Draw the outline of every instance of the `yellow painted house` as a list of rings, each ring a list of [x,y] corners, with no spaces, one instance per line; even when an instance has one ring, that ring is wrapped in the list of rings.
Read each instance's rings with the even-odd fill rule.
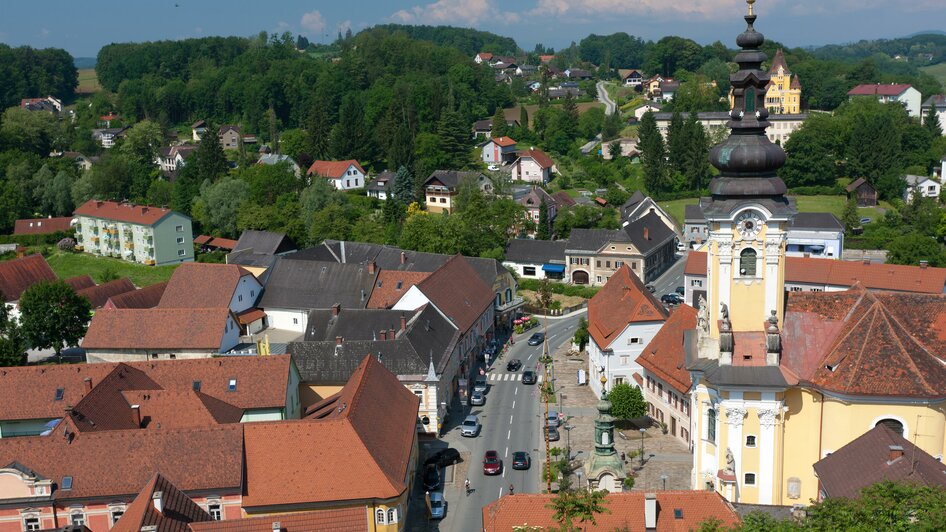
[[[946,439],[946,295],[867,291],[855,281],[853,289],[842,292],[786,292],[784,281],[786,230],[797,209],[777,171],[785,162],[785,153],[765,137],[769,75],[760,68],[766,56],[759,50],[765,38],[753,28],[756,17],[749,6],[748,29],[736,39],[742,49],[735,58],[742,68],[733,81],[734,108],[741,111],[731,124],[734,134],[711,151],[710,160],[721,172],[710,184],[711,196],[700,200],[708,225],[706,298],[700,301],[697,329],[685,332],[686,366],[694,383],[690,394],[693,449],[692,488],[716,490],[732,502],[782,505],[807,504],[820,497],[819,483],[812,464],[882,423],[933,456],[942,458]]]
[[[766,90],[764,104],[771,114],[799,114],[801,110],[801,86],[798,76],[789,70],[782,50],[778,49],[775,55],[768,72],[770,80]],[[734,106],[734,98],[731,89],[729,98],[731,110]]]

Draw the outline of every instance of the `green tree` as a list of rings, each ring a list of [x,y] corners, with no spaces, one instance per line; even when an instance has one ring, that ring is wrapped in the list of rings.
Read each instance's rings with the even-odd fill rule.
[[[588,343],[590,339],[590,334],[588,328],[588,321],[583,316],[580,320],[573,339],[573,342],[579,346],[579,351],[584,351],[585,347]]]
[[[520,115],[519,119],[520,127],[523,131],[529,131],[529,115],[526,107],[521,105],[520,108]]]
[[[605,116],[601,128],[602,139],[606,141],[617,138],[621,133],[624,123],[619,110],[615,112]]]
[[[355,93],[350,93],[343,99],[339,112],[339,121],[332,129],[329,141],[329,150],[334,158],[342,160],[346,159],[371,160],[372,149],[371,145],[372,141],[366,126],[363,108],[363,104]]]
[[[862,490],[860,497],[855,499],[839,498],[829,498],[808,507],[807,515],[802,527],[807,530],[883,530],[887,531],[932,530],[940,529],[946,520],[946,491],[942,488],[915,484],[906,482],[902,483],[882,482]]]
[[[497,107],[493,116],[492,115],[491,130],[491,138],[497,138],[502,137],[507,135],[507,126],[505,116],[502,108],[498,106]]]
[[[683,174],[686,176],[690,190],[702,190],[708,183],[711,176],[708,154],[710,147],[710,140],[696,113],[691,113],[684,126],[688,142],[685,148],[683,164]]]
[[[135,164],[152,167],[164,140],[160,125],[150,120],[144,120],[134,125],[127,131],[119,149],[129,161]]]
[[[812,186],[817,185],[830,186],[835,183],[837,176],[837,161],[843,156],[844,144],[838,122],[831,117],[820,113],[812,113],[808,120],[789,138],[784,147],[788,157],[785,165],[780,173],[788,187]]]
[[[213,181],[226,173],[228,169],[228,163],[222,147],[216,134],[217,127],[209,123],[207,125],[207,133],[203,136],[198,148],[195,152],[196,158],[197,177],[200,182],[204,180],[209,180]]]
[[[897,238],[889,243],[887,261],[893,264],[910,265],[917,265],[922,261],[927,261],[929,265],[935,267],[946,266],[946,251],[942,245],[933,238],[918,232],[913,232]]]
[[[237,216],[244,204],[250,197],[250,187],[244,180],[226,177],[216,183],[205,182],[201,189],[200,195],[195,199],[192,211],[193,216],[200,221],[205,230],[223,236],[232,238],[237,236]]]
[[[59,125],[56,118],[52,114],[44,112],[32,112],[20,107],[12,107],[5,110],[0,121],[0,146],[5,146],[9,149],[16,149],[46,157],[57,140],[59,135]]]
[[[667,129],[667,155],[671,172],[684,173],[685,169],[684,161],[690,140],[689,136],[690,131],[685,126],[685,122],[682,115],[679,111],[674,111]]]
[[[639,145],[641,149],[641,160],[643,168],[643,174],[644,184],[648,192],[652,194],[657,194],[664,191],[666,178],[665,149],[663,139],[657,127],[655,118],[651,112],[647,112],[642,117],[638,131],[639,137]]]
[[[27,345],[24,339],[18,323],[13,318],[9,316],[9,308],[4,304],[0,303],[0,366],[15,366],[26,365],[27,361]],[[6,301],[2,293],[0,293],[0,301]]]
[[[859,216],[857,200],[853,195],[847,199],[842,216],[842,221],[844,224],[847,231],[849,232],[860,225],[859,220]]]
[[[331,122],[324,109],[324,102],[316,98],[309,112],[306,124],[306,153],[314,160],[323,160],[329,157],[329,140],[331,132]]]
[[[469,145],[469,131],[460,114],[454,111],[445,111],[442,115],[437,127],[437,134],[440,144],[440,149],[450,169],[461,169],[466,167],[470,158]]]
[[[64,347],[76,345],[85,334],[91,317],[91,303],[87,298],[78,295],[68,284],[58,281],[42,281],[33,285],[23,292],[19,300],[21,328],[27,342],[32,348],[43,349],[52,348],[55,352],[57,360],[61,360],[61,351]]]
[[[414,190],[414,179],[410,172],[406,166],[400,166],[395,174],[392,189],[393,200],[400,203],[405,206],[415,201]]]
[[[578,131],[577,127],[579,122],[579,111],[574,97],[569,90],[563,99],[561,109],[564,114],[563,120],[560,124],[561,128],[558,128],[567,138],[570,141],[577,138]]]
[[[550,224],[548,206],[545,200],[543,199],[540,205],[539,219],[537,225],[536,235],[535,238],[541,240],[547,240],[550,236]]]
[[[929,132],[932,138],[943,136],[943,131],[940,123],[939,116],[937,112],[937,106],[932,104],[929,110],[923,121],[923,125]]]
[[[614,161],[619,161],[622,156],[622,152],[621,143],[619,140],[615,140],[607,145],[608,152],[613,162]]]
[[[575,526],[575,520],[580,524],[588,522],[596,526],[596,515],[603,513],[611,513],[607,506],[607,491],[599,490],[580,489],[575,491],[569,490],[560,490],[546,507],[554,511],[553,517],[559,524],[562,532],[585,529],[585,526]]]
[[[607,398],[612,404],[612,414],[617,418],[626,420],[641,417],[646,413],[646,403],[640,389],[625,383],[621,383],[613,386],[611,390],[607,393]]]

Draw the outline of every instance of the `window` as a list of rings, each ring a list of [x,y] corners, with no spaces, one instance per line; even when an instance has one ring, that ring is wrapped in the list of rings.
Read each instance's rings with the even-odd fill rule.
[[[884,419],[876,423],[875,427],[879,425],[883,425],[890,429],[894,432],[904,437],[904,427],[903,423],[896,419],[888,418],[889,419]]]
[[[637,270],[637,263],[635,262],[631,262],[632,270]]]
[[[390,524],[397,523],[398,521],[398,510],[396,509],[389,509],[387,513],[387,517],[389,525]]]
[[[698,279],[694,279],[696,280],[691,280],[691,287],[702,287],[703,285],[703,281]]]
[[[756,484],[756,474],[754,473],[745,473],[744,478],[744,484],[747,486],[755,486]]]
[[[71,490],[73,483],[73,477],[71,476],[64,476],[60,487],[64,491]]]
[[[615,385],[625,384],[626,380],[624,377],[615,377]]]
[[[662,383],[658,383],[657,388],[657,394],[658,398],[662,399],[663,397],[663,387]]]
[[[355,185],[356,187],[359,186],[359,181],[356,177],[355,181]]]
[[[183,225],[178,225],[175,227],[175,231],[178,232],[183,232]]]
[[[621,268],[623,265],[623,261],[616,261],[615,264],[615,268]]]
[[[746,248],[740,254],[740,275],[748,277],[756,277],[756,264],[757,254],[755,250],[751,248]]]
[[[349,188],[351,184],[350,180],[346,180],[346,185],[345,183],[346,189],[348,186]]]
[[[386,515],[384,510],[382,509],[377,509],[376,512],[376,524],[386,524],[385,515]]]
[[[596,267],[600,268],[601,266],[602,265],[600,260],[596,260]]]
[[[611,267],[611,261],[607,260],[609,261],[606,261],[606,267],[609,268]]]
[[[752,448],[756,447],[756,436],[752,435],[747,435],[746,438],[746,444],[745,442],[746,447],[748,447]]]
[[[430,197],[429,196],[428,201],[432,203],[436,203],[436,198],[434,197]]]
[[[110,513],[112,526],[114,526],[124,514],[124,509],[113,509]]]
[[[39,531],[40,527],[39,518],[35,517],[29,517],[24,519],[24,529],[27,531]]]
[[[642,338],[638,337],[632,337],[634,338],[629,338],[628,343],[630,345],[641,344],[642,342]]]
[[[602,276],[597,276],[597,282],[600,283],[602,282]]]
[[[790,289],[790,291],[795,292],[801,292],[802,290],[802,288],[798,286],[791,286]]]
[[[81,526],[86,524],[85,515],[77,512],[71,514],[70,519],[71,525]]]
[[[177,244],[183,244],[184,242],[184,238],[182,237],[177,237],[176,242],[177,240]]]
[[[293,318],[293,323],[294,325],[298,325],[298,318]]]
[[[55,393],[55,401],[59,401],[63,400],[64,394],[64,388],[57,388],[56,392]]]
[[[230,391],[236,391],[237,387],[237,379],[233,378],[230,378],[228,382],[228,386],[227,390]]]
[[[716,417],[717,415],[715,409],[707,409],[707,440],[712,443],[716,443]]]
[[[178,256],[180,256],[182,257],[186,255],[186,251],[183,249],[179,249],[178,252]]]
[[[443,204],[447,203],[447,202],[446,198],[440,198],[440,203]]]
[[[535,276],[536,274],[536,268],[531,266],[525,266],[527,267],[523,267],[523,275],[526,276]]]
[[[222,505],[218,502],[208,503],[208,512],[212,519],[216,521],[222,520]]]
[[[620,364],[625,366],[629,364],[629,356],[621,356],[620,359]]]

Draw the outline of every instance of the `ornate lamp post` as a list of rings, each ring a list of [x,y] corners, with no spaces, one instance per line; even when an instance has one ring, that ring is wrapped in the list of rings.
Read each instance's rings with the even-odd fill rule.
[[[646,431],[645,427],[639,429],[641,436],[641,443],[640,460],[640,464],[642,468],[644,464],[644,435]]]

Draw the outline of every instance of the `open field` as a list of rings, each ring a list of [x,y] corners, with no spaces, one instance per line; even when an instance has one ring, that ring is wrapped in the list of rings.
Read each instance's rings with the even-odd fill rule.
[[[154,267],[127,262],[116,258],[94,256],[89,254],[81,253],[69,253],[54,251],[46,260],[55,273],[62,279],[88,274],[98,283],[102,282],[104,272],[109,268],[119,277],[127,277],[138,287],[146,286],[168,280],[176,267],[176,265]]]
[[[796,201],[799,212],[829,212],[841,219],[846,201],[845,196],[795,196]],[[685,205],[698,203],[698,198],[689,198],[658,203],[682,226],[683,222]],[[879,208],[859,208],[860,217],[869,217],[875,220],[882,218],[884,210],[888,210],[892,207],[886,202],[880,202]]]
[[[101,87],[98,82],[94,67],[93,69],[78,69],[78,86],[76,90],[76,94],[90,94],[101,90]]]
[[[946,63],[940,63],[938,64],[922,67],[918,69],[938,79],[942,84],[946,85]]]

